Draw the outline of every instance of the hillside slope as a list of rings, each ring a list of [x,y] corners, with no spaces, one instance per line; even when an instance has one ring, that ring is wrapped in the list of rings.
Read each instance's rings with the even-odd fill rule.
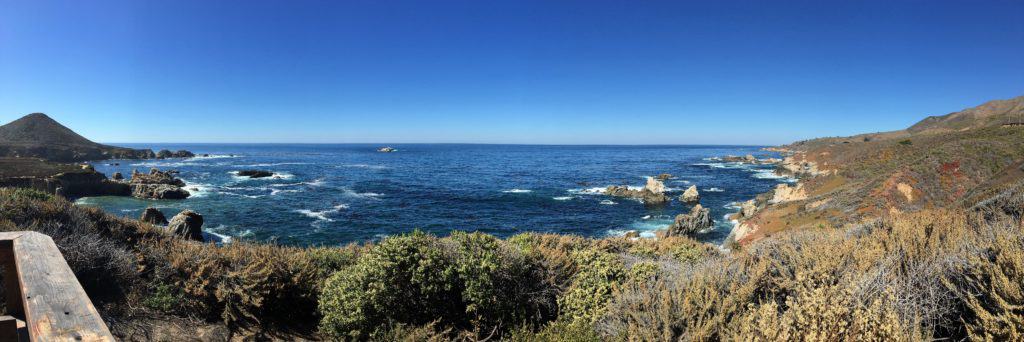
[[[57,162],[75,162],[116,158],[121,159],[143,159],[156,157],[151,150],[130,149],[100,144],[91,141],[74,132],[43,113],[33,113],[0,127],[0,157],[25,157],[40,158]]]
[[[784,230],[795,230],[826,226],[841,227],[860,224],[900,212],[912,212],[929,208],[970,207],[985,198],[998,194],[1024,178],[1024,126],[1005,126],[1005,122],[1024,112],[1024,96],[1008,100],[992,101],[976,107],[941,116],[929,117],[905,130],[850,137],[813,139],[781,147],[791,153],[790,162],[814,164],[821,171],[818,175],[804,175],[799,183],[801,196],[770,204],[757,214],[745,220],[736,239],[744,244]]]

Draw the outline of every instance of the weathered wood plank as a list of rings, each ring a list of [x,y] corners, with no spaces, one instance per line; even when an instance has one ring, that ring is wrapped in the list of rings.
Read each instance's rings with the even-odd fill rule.
[[[29,336],[32,341],[66,341],[73,340],[96,341],[114,341],[113,337],[51,238],[39,233],[27,232],[15,238],[13,248],[23,306]]]

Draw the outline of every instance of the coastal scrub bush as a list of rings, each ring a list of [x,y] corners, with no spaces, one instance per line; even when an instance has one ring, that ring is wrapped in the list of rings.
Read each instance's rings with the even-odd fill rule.
[[[454,323],[451,318],[464,316],[465,309],[457,284],[456,266],[444,255],[443,249],[436,237],[417,231],[408,235],[388,237],[361,256],[353,266],[337,272],[327,280],[319,302],[319,308],[323,316],[320,325],[320,332],[338,337],[364,338],[379,328],[399,323],[417,325],[427,324],[436,319],[446,320],[442,324]]]
[[[623,263],[618,256],[610,253],[594,250],[583,250],[572,253],[573,259],[577,269],[570,286],[558,300],[560,311],[560,318],[572,323],[581,322],[591,324],[604,314],[608,300],[624,279],[626,275]]]

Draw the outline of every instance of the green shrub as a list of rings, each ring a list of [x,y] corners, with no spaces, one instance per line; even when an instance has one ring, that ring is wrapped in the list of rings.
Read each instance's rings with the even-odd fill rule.
[[[573,253],[573,258],[578,270],[574,277],[570,286],[559,300],[560,318],[570,322],[578,322],[591,323],[595,321],[605,312],[607,303],[615,290],[621,283],[625,277],[624,267],[619,257],[610,253],[593,250],[584,250]]]
[[[465,312],[461,297],[455,265],[445,256],[437,238],[418,231],[408,235],[389,237],[360,257],[356,264],[331,276],[327,281],[319,301],[319,307],[323,317],[320,324],[321,332],[333,336],[365,337],[379,327],[395,323],[422,325],[439,318],[449,321],[454,317],[462,317]]]

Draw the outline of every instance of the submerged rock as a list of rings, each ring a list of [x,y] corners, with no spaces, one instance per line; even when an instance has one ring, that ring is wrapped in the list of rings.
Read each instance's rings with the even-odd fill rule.
[[[693,235],[702,230],[713,226],[713,221],[710,215],[710,210],[698,204],[692,208],[688,214],[680,214],[676,216],[674,222],[670,225],[665,234],[667,236],[684,236]]]
[[[238,171],[237,175],[242,177],[257,178],[262,178],[269,177],[273,176],[273,172],[262,170],[241,170],[243,171]]]
[[[141,216],[140,221],[141,221],[156,225],[164,225],[169,224],[164,214],[159,210],[155,208],[149,207],[144,210]]]
[[[700,195],[697,189],[696,185],[692,185],[686,189],[682,195],[680,196],[679,200],[686,203],[697,203],[700,199]]]
[[[190,240],[203,242],[202,232],[203,216],[190,210],[184,210],[172,218],[167,228],[170,233],[177,237]]]

